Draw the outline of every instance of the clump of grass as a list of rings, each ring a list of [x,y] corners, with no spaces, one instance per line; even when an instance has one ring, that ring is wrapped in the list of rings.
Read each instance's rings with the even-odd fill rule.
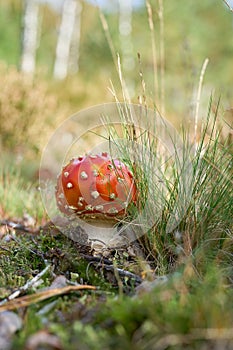
[[[138,192],[138,203],[137,208],[133,207],[131,212],[125,221],[131,222],[136,235],[139,239],[145,252],[157,273],[164,274],[171,272],[187,259],[192,258],[194,264],[201,274],[209,263],[220,263],[231,268],[233,250],[232,239],[233,235],[232,212],[233,203],[232,160],[232,145],[227,138],[223,143],[220,131],[217,127],[217,115],[211,115],[211,108],[212,102],[211,100],[206,123],[203,122],[199,141],[194,143],[190,142],[191,138],[186,131],[181,139],[165,121],[161,121],[156,111],[152,111],[143,106],[133,106],[126,102],[121,104],[117,101],[117,106],[122,122],[122,131],[110,123],[108,129],[111,148],[117,148],[121,157],[130,167],[134,175]],[[110,122],[112,118],[106,118],[106,123]],[[166,137],[161,136],[164,132]]]

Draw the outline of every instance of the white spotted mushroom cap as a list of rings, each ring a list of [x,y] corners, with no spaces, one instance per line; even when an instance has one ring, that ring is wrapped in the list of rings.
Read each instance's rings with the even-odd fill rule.
[[[56,199],[59,210],[67,215],[75,214],[84,218],[89,216],[96,217],[123,217],[126,213],[128,204],[132,203],[136,204],[136,186],[132,174],[126,165],[117,159],[112,160],[106,152],[98,155],[87,155],[82,157],[74,158],[63,168],[61,173],[58,178],[56,189]]]

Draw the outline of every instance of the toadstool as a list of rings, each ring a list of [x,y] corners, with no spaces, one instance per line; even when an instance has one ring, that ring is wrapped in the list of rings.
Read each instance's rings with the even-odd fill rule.
[[[127,215],[127,208],[131,203],[136,204],[136,185],[132,174],[128,167],[123,162],[118,159],[112,159],[108,153],[104,152],[100,154],[81,156],[73,159],[66,165],[63,168],[57,179],[56,194],[56,201],[59,210],[67,216],[71,216],[79,218],[86,222],[93,223],[95,227],[101,226],[104,227],[113,227],[116,223]]]

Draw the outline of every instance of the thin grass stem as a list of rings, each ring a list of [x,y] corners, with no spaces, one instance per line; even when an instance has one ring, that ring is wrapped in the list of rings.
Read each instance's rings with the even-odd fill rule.
[[[194,140],[195,150],[197,150],[197,132],[198,124],[199,112],[201,95],[203,82],[204,76],[209,60],[210,59],[206,58],[202,66],[201,72],[200,74],[198,87],[196,100],[196,104],[194,120],[195,120],[194,125]]]
[[[163,0],[159,0],[159,13],[158,11],[159,16],[160,34],[160,41],[159,39],[160,47],[160,71],[161,89],[161,113],[164,118],[165,116],[165,56],[164,39],[165,41],[164,32],[164,17]]]
[[[146,1],[146,3],[148,15],[149,26],[151,34],[151,39],[152,51],[153,61],[154,81],[154,88],[155,104],[158,105],[159,105],[159,91],[158,72],[158,62],[157,55],[156,42],[155,35],[153,18],[152,9],[150,4],[149,1]]]

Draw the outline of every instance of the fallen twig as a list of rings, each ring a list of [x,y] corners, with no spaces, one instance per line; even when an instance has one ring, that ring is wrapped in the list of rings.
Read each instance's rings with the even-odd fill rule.
[[[106,265],[112,265],[112,261],[103,257],[95,257],[91,255],[81,254],[80,255],[81,257],[88,261],[96,263],[104,263]]]
[[[5,226],[6,226],[13,229],[22,231],[27,232],[32,232],[26,227],[25,226],[25,225],[18,223],[16,223],[12,221],[5,220],[1,220],[0,223],[0,225]]]
[[[36,293],[20,297],[9,301],[3,305],[0,306],[0,312],[8,310],[12,310],[17,309],[22,307],[26,307],[30,305],[47,299],[56,296],[69,293],[74,291],[85,290],[96,290],[96,286],[86,285],[77,285],[73,286],[68,286],[61,288],[47,289],[49,290],[40,291]]]
[[[82,254],[82,257],[87,260],[89,261],[89,265],[97,265],[97,267],[101,267],[101,268],[106,270],[107,271],[112,271],[113,273],[117,272],[118,273],[120,277],[127,277],[135,280],[136,283],[141,283],[143,280],[140,276],[135,274],[135,273],[125,270],[119,268],[113,265],[112,261],[102,257],[99,257]]]
[[[106,269],[104,270],[115,272],[113,271],[117,271],[117,273],[118,273],[120,277],[127,277],[135,280],[135,282],[140,283],[142,282],[142,278],[140,276],[126,270],[121,269],[116,267],[113,265],[104,265],[102,266]]]
[[[43,270],[30,280],[28,280],[26,284],[15,291],[7,297],[0,302],[0,307],[6,303],[16,298],[23,292],[24,292],[34,285],[49,269],[50,267],[50,265],[47,265]]]
[[[113,265],[112,261],[102,257],[95,257],[87,255],[82,254],[82,257],[89,261],[89,265],[87,266],[93,265],[97,265],[97,267],[100,267],[108,271],[116,272],[118,273],[120,277],[127,277],[131,279],[134,279],[136,283],[141,283],[143,280],[140,276],[128,271],[117,267]]]

